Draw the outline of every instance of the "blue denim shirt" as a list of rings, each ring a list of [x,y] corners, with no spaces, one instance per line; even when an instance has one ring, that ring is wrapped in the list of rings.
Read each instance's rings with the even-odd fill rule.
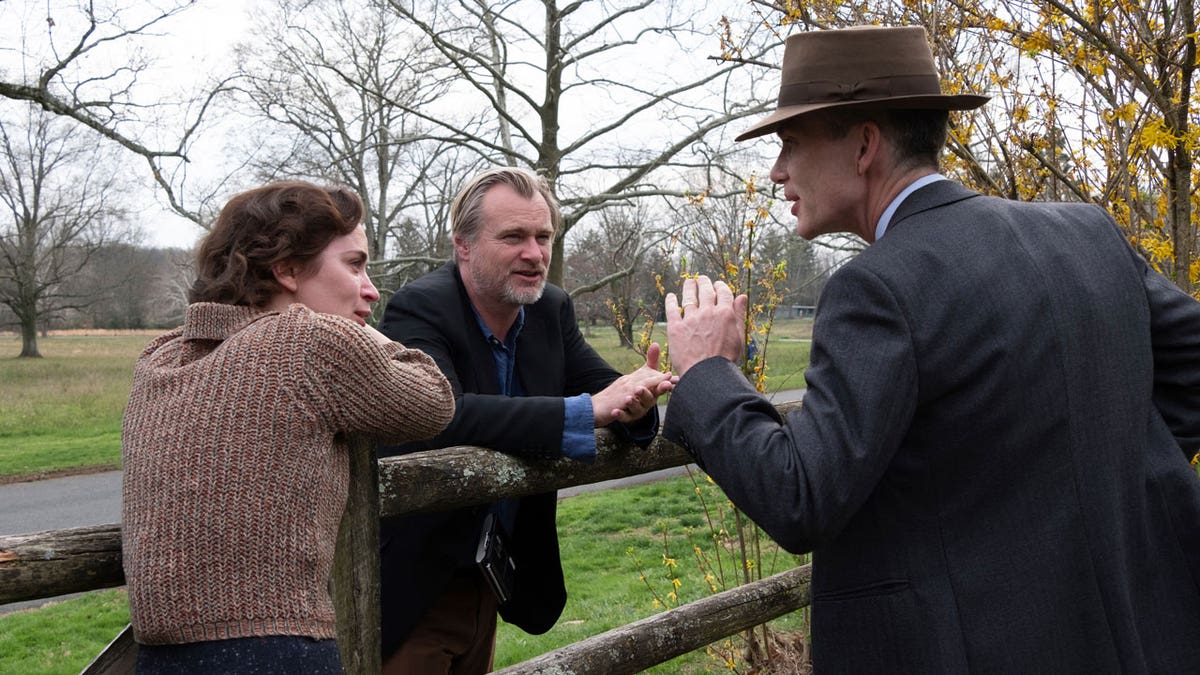
[[[562,456],[588,463],[594,462],[596,452],[593,414],[590,395],[586,394],[564,398],[564,429],[561,450]],[[502,342],[489,328],[473,305],[472,310],[485,337],[491,348],[501,395],[510,396],[524,396],[519,379],[515,377],[516,355],[516,341],[524,325],[525,314],[522,306],[514,324]]]

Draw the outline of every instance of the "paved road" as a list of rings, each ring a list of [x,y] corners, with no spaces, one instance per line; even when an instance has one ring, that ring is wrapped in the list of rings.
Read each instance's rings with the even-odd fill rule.
[[[16,534],[120,522],[120,508],[121,474],[118,470],[100,473],[49,479],[0,486],[0,535]]]
[[[121,474],[118,470],[94,474],[56,478],[38,481],[0,485],[0,536],[95,525],[118,523],[120,519]],[[561,490],[560,497],[567,497],[584,492],[631,485],[658,480],[683,473],[683,466],[660,471]],[[771,399],[777,402],[799,400],[803,395],[803,390],[791,390],[776,393]],[[39,604],[39,602],[0,606],[0,613]]]

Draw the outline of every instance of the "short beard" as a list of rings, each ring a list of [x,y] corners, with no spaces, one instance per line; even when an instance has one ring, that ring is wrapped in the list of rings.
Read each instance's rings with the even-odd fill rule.
[[[503,296],[506,301],[513,304],[522,305],[530,305],[535,303],[542,297],[545,287],[544,277],[537,287],[520,290],[515,289],[509,284],[505,284],[503,291]]]
[[[508,303],[514,305],[530,305],[536,303],[543,295],[546,282],[544,275],[537,287],[519,290],[506,280],[497,283],[494,279],[488,278],[483,270],[477,267],[470,267],[470,273],[475,286],[485,297],[494,297],[498,296]]]

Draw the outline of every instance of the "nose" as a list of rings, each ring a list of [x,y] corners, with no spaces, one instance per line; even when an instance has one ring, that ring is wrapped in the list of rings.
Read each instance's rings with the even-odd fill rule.
[[[786,169],[786,163],[784,160],[782,150],[774,163],[770,172],[770,180],[775,183],[781,185],[787,180],[788,176]]]
[[[361,289],[361,293],[363,298],[372,303],[376,301],[381,297],[376,287],[373,283],[369,276],[364,275],[364,282]]]
[[[529,237],[525,242],[521,250],[521,258],[528,260],[536,260],[540,261],[544,256],[543,250],[541,245],[535,237]]]

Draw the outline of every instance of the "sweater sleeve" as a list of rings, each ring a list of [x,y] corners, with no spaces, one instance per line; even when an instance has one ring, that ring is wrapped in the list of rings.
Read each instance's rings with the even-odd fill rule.
[[[432,437],[444,429],[454,414],[454,397],[448,382],[431,358],[419,350],[409,349],[398,343],[380,344],[360,327],[343,318],[324,314],[314,314],[310,345],[303,356],[304,376],[312,388],[311,400],[314,412],[336,431],[347,433],[364,433],[386,441],[402,442]]]

